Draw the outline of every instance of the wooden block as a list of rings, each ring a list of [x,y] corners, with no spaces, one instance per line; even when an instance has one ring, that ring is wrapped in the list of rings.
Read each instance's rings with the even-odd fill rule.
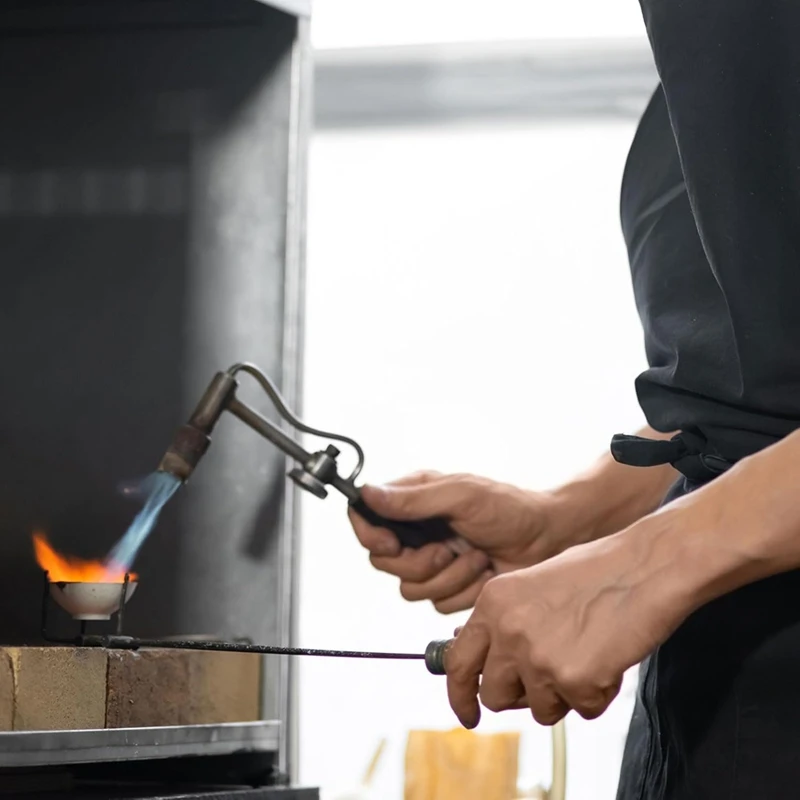
[[[13,729],[18,731],[104,728],[105,723],[107,655],[104,650],[92,648],[53,647],[22,647],[0,650],[9,660],[13,674]]]
[[[258,720],[260,714],[261,657],[249,654],[150,649],[136,652],[128,651],[109,651],[106,726],[110,728],[222,723]]]
[[[518,766],[520,736],[518,732],[506,732],[480,734],[462,729],[456,729],[449,731],[426,731],[412,730],[408,736],[405,762],[406,766],[404,796],[405,800],[514,800],[517,796]]]

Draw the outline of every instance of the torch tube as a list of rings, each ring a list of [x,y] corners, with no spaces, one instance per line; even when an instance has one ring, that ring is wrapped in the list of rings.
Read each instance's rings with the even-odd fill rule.
[[[285,454],[299,462],[304,464],[312,457],[309,453],[290,437],[268,420],[243,403],[234,396],[227,405],[227,410],[263,437],[274,444]]]

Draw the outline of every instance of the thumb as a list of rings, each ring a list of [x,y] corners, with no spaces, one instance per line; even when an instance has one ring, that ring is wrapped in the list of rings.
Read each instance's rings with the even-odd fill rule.
[[[471,499],[474,498],[475,487],[463,479],[446,478],[427,484],[414,486],[390,485],[377,487],[373,486],[364,486],[361,491],[364,502],[377,513],[387,518],[402,521],[413,521],[436,517],[454,518],[462,516]]]

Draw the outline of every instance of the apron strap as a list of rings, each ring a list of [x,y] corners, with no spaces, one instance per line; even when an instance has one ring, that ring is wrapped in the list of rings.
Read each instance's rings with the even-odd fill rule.
[[[695,481],[707,481],[727,471],[733,464],[715,453],[709,452],[708,442],[699,433],[683,432],[668,440],[654,440],[632,435],[618,434],[611,439],[611,454],[617,462],[631,466],[644,467],[669,464],[689,479]]]

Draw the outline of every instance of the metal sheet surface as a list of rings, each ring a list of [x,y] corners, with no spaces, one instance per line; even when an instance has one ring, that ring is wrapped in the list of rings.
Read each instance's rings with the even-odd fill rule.
[[[659,81],[648,42],[644,37],[635,39],[580,41],[481,42],[383,47],[324,49],[315,51],[315,130],[346,129],[382,126],[391,127],[484,121],[595,118],[639,118]]]
[[[79,793],[70,792],[68,800],[124,800],[174,800],[319,800],[319,790],[312,788],[295,788],[262,787],[248,789],[234,788],[211,791],[186,791],[176,792],[157,789],[141,790],[134,793],[127,789],[124,794],[100,794],[96,791],[79,792]],[[26,795],[24,800],[65,800],[62,794],[38,794]]]
[[[192,756],[217,756],[245,752],[278,752],[281,723],[274,721],[261,722],[186,726],[66,731],[0,732],[0,767],[29,767],[121,761],[162,759]]]
[[[302,22],[252,0],[105,3],[112,18],[104,29],[84,26],[79,12],[102,7],[97,2],[63,3],[41,0],[49,14],[11,13],[0,3],[0,100],[10,111],[0,123],[0,361],[15,381],[0,393],[0,641],[8,645],[38,643],[41,575],[32,555],[31,532],[42,529],[60,551],[91,558],[103,556],[129,525],[137,509],[116,487],[153,469],[215,372],[241,360],[258,362],[294,404],[299,344],[303,224],[301,199],[306,132],[299,112],[310,77],[303,68],[309,46],[297,36]],[[134,565],[143,582],[126,612],[126,632],[149,637],[201,634],[290,645],[295,520],[283,508],[292,502],[283,455],[232,418],[221,421],[212,448],[192,480],[169,505]],[[289,665],[278,663],[265,673],[264,719],[287,718]],[[269,403],[250,380],[241,395],[269,415]],[[53,633],[69,634],[69,620],[53,617]],[[119,22],[124,10],[141,22]]]

